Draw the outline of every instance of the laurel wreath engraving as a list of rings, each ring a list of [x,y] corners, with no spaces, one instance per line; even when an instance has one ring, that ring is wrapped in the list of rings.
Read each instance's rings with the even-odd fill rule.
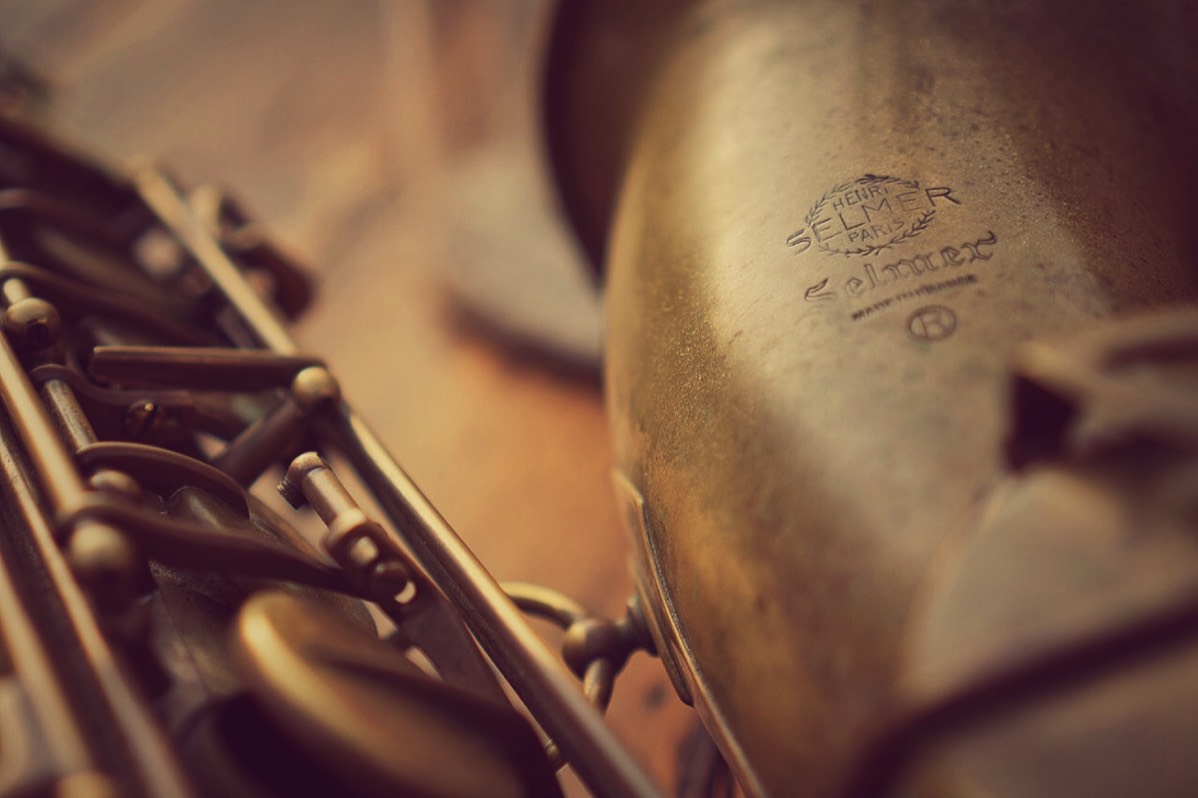
[[[821,250],[830,254],[842,254],[847,257],[857,255],[871,255],[881,252],[913,238],[928,228],[936,212],[933,208],[920,214],[914,223],[906,229],[897,233],[885,242],[851,249],[834,249],[821,241],[818,246]],[[808,229],[813,226],[823,207],[833,196],[855,186],[866,186],[886,184],[895,184],[916,190],[921,188],[918,182],[889,176],[867,174],[860,178],[839,184],[828,190],[814,205],[803,220]]]

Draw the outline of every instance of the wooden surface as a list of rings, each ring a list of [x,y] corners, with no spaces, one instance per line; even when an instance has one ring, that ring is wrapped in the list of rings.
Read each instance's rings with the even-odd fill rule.
[[[463,165],[480,151],[510,153],[514,172],[532,163],[526,70],[542,7],[458,2],[432,4],[349,1],[121,0],[103,3],[51,2],[0,2],[0,44],[41,72],[52,84],[51,118],[75,139],[117,161],[139,154],[152,155],[190,183],[215,182],[232,187],[319,275],[319,300],[296,332],[305,347],[332,363],[348,395],[438,507],[499,579],[537,581],[564,590],[594,610],[617,615],[631,589],[627,541],[616,515],[609,474],[610,454],[598,381],[556,372],[542,360],[515,354],[463,323],[443,278],[455,256],[455,193],[472,183]],[[617,686],[612,714],[615,727],[666,790],[673,790],[678,747],[691,722],[656,661],[639,654]],[[527,237],[518,229],[496,251],[507,267],[524,256],[511,242],[526,240],[532,255],[550,223],[531,201]],[[537,256],[559,258],[560,248]]]

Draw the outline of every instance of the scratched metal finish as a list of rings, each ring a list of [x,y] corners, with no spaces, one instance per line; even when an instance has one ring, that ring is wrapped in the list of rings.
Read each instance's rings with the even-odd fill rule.
[[[1012,346],[1031,337],[1081,328],[1112,315],[1194,298],[1193,154],[1183,148],[1194,122],[1176,62],[1195,72],[1168,5],[1155,14],[1114,4],[864,3],[709,4],[684,12],[645,94],[609,239],[607,383],[620,468],[645,501],[644,544],[659,560],[645,591],[662,602],[657,621],[703,714],[717,727],[746,787],[769,794],[834,795],[867,738],[896,701],[907,637],[941,549],[973,530],[1001,473],[1007,399],[1006,359]]]

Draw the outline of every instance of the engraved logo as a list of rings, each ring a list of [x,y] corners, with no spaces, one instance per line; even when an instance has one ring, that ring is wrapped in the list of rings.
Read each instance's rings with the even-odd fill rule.
[[[929,341],[937,341],[950,337],[957,327],[957,318],[953,311],[945,306],[937,305],[929,305],[914,311],[907,319],[907,330],[914,339]]]
[[[961,204],[952,194],[952,189],[946,186],[922,187],[919,182],[890,176],[867,174],[859,178],[836,185],[819,198],[806,215],[803,227],[789,236],[786,243],[800,254],[815,245],[822,252],[849,257],[873,255],[913,239],[928,228],[941,208]]]

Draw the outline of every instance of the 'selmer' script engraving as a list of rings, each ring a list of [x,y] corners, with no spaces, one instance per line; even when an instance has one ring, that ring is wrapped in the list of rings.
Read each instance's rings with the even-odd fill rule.
[[[862,320],[900,302],[925,297],[950,289],[978,283],[978,276],[972,273],[953,275],[953,271],[961,267],[990,260],[993,256],[993,249],[998,242],[997,234],[991,231],[983,237],[954,246],[944,247],[937,251],[917,254],[878,266],[873,263],[866,263],[849,275],[835,280],[827,276],[807,288],[803,294],[807,302],[835,302],[843,297],[854,301],[880,289],[892,291],[890,295],[864,307],[858,306],[851,314],[853,320]]]
[[[799,254],[814,246],[826,253],[847,256],[864,256],[873,255],[913,239],[929,227],[940,207],[961,205],[948,186],[922,187],[919,182],[890,176],[869,174],[833,187],[817,200],[804,219],[804,226],[789,236],[785,243]]]

